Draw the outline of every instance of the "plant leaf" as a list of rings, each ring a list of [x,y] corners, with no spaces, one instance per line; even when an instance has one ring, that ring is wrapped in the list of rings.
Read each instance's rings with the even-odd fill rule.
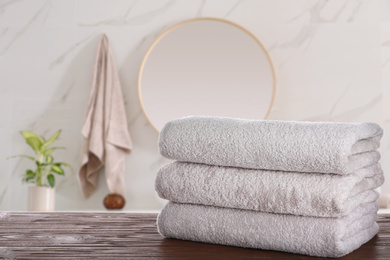
[[[54,188],[55,184],[55,179],[53,175],[54,174],[50,174],[47,176],[47,180],[51,188]]]
[[[38,138],[36,137],[30,137],[26,139],[27,144],[30,145],[37,154],[40,152],[41,144]]]
[[[36,173],[31,170],[26,170],[26,175],[30,175],[35,176]]]
[[[26,139],[33,137],[38,139],[40,142],[42,139],[43,138],[30,131],[21,131],[22,136]]]
[[[51,154],[54,150],[61,149],[66,149],[63,147],[53,147],[48,149],[44,151],[43,152],[44,156],[46,156],[46,157]]]
[[[59,130],[54,134],[42,145],[41,150],[42,152],[46,150],[50,144],[51,145],[55,140],[57,140],[60,134],[61,134],[61,130]]]
[[[34,172],[31,170],[26,170],[25,176],[24,174],[22,181],[23,180],[24,182],[28,182],[33,183],[36,176],[35,172]]]
[[[53,161],[54,160],[53,157],[49,155],[49,156],[46,157],[46,163],[51,164]]]
[[[19,157],[27,158],[33,161],[35,161],[35,158],[31,156],[23,155],[14,155],[16,156],[7,157],[7,159],[9,159]]]
[[[73,170],[72,166],[68,164],[63,162],[58,162],[60,163],[55,163],[60,166],[63,165],[71,169],[72,173],[73,171]]]
[[[43,163],[38,162],[40,161],[35,161],[35,162],[38,167],[38,168],[42,166],[45,166],[45,164]]]
[[[45,143],[45,140],[42,136],[36,135],[39,140],[41,143],[41,144]]]
[[[21,131],[22,136],[24,137],[27,143],[31,146],[31,144],[27,140],[31,138],[35,140],[31,142],[37,143],[36,144],[36,147],[37,145],[40,149],[43,144],[44,140],[42,137],[41,137],[30,131]],[[36,149],[32,146],[32,147],[34,150]]]
[[[30,177],[26,177],[24,180],[25,182],[30,183],[34,183],[33,179],[34,181],[34,177],[32,176],[28,176]]]
[[[60,175],[64,175],[64,170],[57,164],[53,165],[52,164],[51,170],[56,173]]]

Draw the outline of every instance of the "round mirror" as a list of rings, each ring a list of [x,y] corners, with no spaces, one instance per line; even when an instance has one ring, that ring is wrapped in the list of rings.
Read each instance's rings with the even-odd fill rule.
[[[201,18],[186,21],[172,27],[162,34],[152,45],[147,52],[142,62],[139,74],[138,84],[140,101],[145,114],[152,125],[159,131],[168,121],[178,118],[191,115],[199,115],[220,116],[253,119],[263,119],[267,117],[271,107],[275,91],[275,75],[272,63],[264,47],[250,32],[238,25],[224,20],[212,18]]]

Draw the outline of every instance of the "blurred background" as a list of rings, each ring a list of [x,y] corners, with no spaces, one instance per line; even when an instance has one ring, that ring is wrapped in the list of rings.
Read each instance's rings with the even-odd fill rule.
[[[28,130],[47,137],[62,128],[58,145],[68,149],[53,152],[55,159],[71,164],[75,172],[66,170],[65,177],[56,177],[56,210],[104,210],[102,200],[108,192],[103,170],[100,175],[98,191],[87,199],[83,197],[76,178],[83,141],[81,134],[97,45],[103,33],[108,36],[118,69],[125,101],[129,130],[133,143],[133,150],[126,160],[126,210],[159,210],[166,203],[158,198],[154,190],[154,180],[157,170],[167,161],[158,154],[157,144],[158,134],[148,121],[141,107],[138,96],[137,83],[141,62],[148,48],[167,28],[188,19],[200,17],[214,17],[229,20],[242,26],[251,32],[262,42],[273,63],[276,76],[276,94],[268,119],[284,120],[335,121],[367,121],[379,123],[385,130],[381,149],[382,157],[381,161],[386,177],[390,178],[390,1],[382,0],[294,0],[194,0],[188,1],[153,0],[0,0],[0,210],[27,210],[27,185],[22,183],[21,178],[26,169],[34,166],[31,161],[20,159],[6,160],[8,156],[19,154],[33,154],[20,134],[20,130]],[[390,193],[390,182],[388,179],[382,188],[383,192]]]

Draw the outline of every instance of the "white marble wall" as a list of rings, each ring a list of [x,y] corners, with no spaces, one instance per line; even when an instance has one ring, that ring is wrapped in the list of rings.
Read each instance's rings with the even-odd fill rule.
[[[25,210],[27,206],[27,187],[21,183],[20,175],[31,166],[30,162],[18,159],[6,160],[6,156],[30,152],[19,133],[20,130],[30,130],[47,135],[59,129],[64,130],[59,145],[67,146],[68,150],[56,152],[55,157],[70,163],[77,169],[82,138],[80,132],[84,117],[87,94],[91,78],[91,71],[98,40],[104,32],[109,37],[118,67],[125,97],[130,132],[133,140],[134,148],[126,163],[127,210],[158,210],[165,202],[157,198],[154,189],[155,171],[166,161],[158,155],[156,143],[158,135],[149,124],[141,110],[137,95],[137,76],[141,60],[147,49],[156,37],[168,27],[184,20],[196,17],[215,17],[224,18],[240,24],[255,34],[267,48],[274,63],[277,75],[277,95],[269,118],[292,120],[367,121],[379,122],[390,133],[390,1],[386,0],[293,0],[113,0],[0,0],[0,145],[0,210]],[[104,179],[100,177],[99,190],[90,199],[83,199],[74,174],[68,172],[64,178],[57,178],[57,210],[103,210],[102,199],[108,192]],[[384,192],[390,192],[390,134],[385,134],[382,150],[382,163],[389,181],[383,187]]]

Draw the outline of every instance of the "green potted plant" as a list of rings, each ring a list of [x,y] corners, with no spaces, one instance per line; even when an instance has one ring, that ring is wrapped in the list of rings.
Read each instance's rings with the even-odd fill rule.
[[[72,167],[68,164],[63,162],[55,162],[53,157],[51,154],[58,149],[66,149],[63,147],[50,147],[58,138],[61,133],[60,129],[47,140],[43,137],[29,131],[21,131],[22,136],[24,137],[26,142],[35,152],[35,157],[27,155],[18,155],[11,157],[21,157],[29,159],[34,162],[36,167],[35,170],[27,169],[23,177],[23,182],[35,184],[35,186],[30,186],[28,193],[28,209],[35,211],[50,211],[54,210],[55,200],[55,174],[60,175],[64,175],[63,166],[68,166],[72,171]]]

